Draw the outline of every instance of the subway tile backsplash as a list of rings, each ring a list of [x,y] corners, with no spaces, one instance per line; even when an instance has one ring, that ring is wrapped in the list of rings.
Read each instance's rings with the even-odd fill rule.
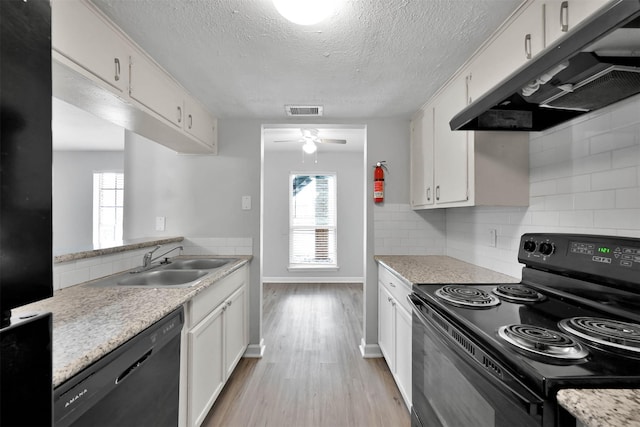
[[[409,204],[397,204],[386,203],[374,206],[374,234],[375,238],[374,249],[376,255],[443,255],[445,251],[445,214],[443,210],[425,211],[413,211]]]
[[[488,207],[446,209],[446,253],[451,256],[517,277],[521,274],[522,265],[516,262],[520,234],[530,232],[588,233],[640,237],[640,96],[590,114],[575,121],[544,132],[530,134],[530,206],[526,208],[496,208]],[[488,236],[491,229],[497,230],[497,247],[490,246]]]

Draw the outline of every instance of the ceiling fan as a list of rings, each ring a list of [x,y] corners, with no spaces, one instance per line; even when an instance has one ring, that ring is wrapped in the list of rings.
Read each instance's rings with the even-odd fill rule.
[[[286,142],[292,142],[303,143],[303,150],[309,154],[313,154],[317,149],[316,144],[330,143],[337,144],[345,144],[348,142],[343,139],[329,139],[320,137],[318,129],[306,128],[300,128],[301,138],[296,140],[279,140],[273,141],[277,143]]]

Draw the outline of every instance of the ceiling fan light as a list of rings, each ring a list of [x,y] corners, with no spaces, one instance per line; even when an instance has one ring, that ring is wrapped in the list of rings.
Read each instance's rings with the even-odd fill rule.
[[[311,140],[307,140],[304,144],[303,147],[303,151],[308,154],[312,154],[316,152],[317,148],[317,146]]]
[[[313,25],[327,18],[336,8],[338,0],[273,0],[274,5],[279,13],[288,20],[299,25]]]

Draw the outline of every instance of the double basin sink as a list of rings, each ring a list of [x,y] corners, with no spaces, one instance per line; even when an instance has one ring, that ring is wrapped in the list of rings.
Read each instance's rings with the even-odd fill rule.
[[[165,263],[158,264],[144,271],[139,271],[135,269],[130,271],[94,281],[88,286],[97,287],[135,287],[158,288],[185,288],[193,286],[199,283],[204,277],[213,273],[218,269],[236,261],[236,258],[182,258],[180,259],[172,259]]]

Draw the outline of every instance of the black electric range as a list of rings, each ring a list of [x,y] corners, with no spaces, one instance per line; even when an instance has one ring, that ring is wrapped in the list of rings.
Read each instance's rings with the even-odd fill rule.
[[[534,425],[570,425],[570,419],[555,402],[555,393],[562,388],[640,388],[640,240],[606,236],[555,234],[526,234],[521,237],[518,259],[524,266],[521,284],[468,284],[414,285],[411,300],[414,306],[413,349],[414,382],[413,386],[414,414],[414,425],[451,425],[478,420],[463,418],[461,414],[481,411],[476,408],[486,408],[485,425],[499,426],[518,421],[518,425],[530,425],[522,421],[524,416]],[[472,402],[466,410],[464,404],[451,411],[434,393],[459,395]],[[494,415],[508,406],[507,401],[514,402],[510,415]],[[436,357],[446,374],[434,372],[439,369],[432,362]],[[505,398],[491,398],[490,390]]]

